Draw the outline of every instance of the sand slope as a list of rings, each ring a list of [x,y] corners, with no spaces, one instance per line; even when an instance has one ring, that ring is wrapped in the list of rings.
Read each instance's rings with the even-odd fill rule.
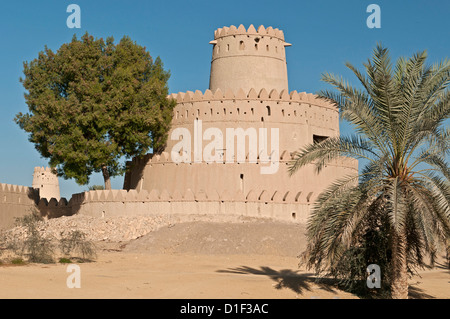
[[[125,242],[99,242],[99,255],[96,262],[79,264],[81,272],[81,288],[68,288],[66,282],[69,275],[66,271],[68,266],[63,264],[12,266],[0,266],[0,298],[181,298],[185,299],[206,298],[270,298],[357,298],[352,295],[339,290],[330,282],[316,283],[312,273],[298,267],[298,254],[305,248],[304,225],[265,221],[253,222],[219,223],[199,221],[164,226],[137,239]],[[450,298],[450,272],[442,267],[421,273],[422,278],[414,277],[411,281],[410,296],[416,298]]]

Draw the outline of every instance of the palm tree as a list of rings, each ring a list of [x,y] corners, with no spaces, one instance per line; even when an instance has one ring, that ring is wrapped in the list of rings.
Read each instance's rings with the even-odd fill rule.
[[[445,122],[450,115],[450,61],[446,60],[433,65],[426,65],[427,51],[418,53],[409,58],[399,58],[393,67],[387,49],[378,44],[373,51],[372,59],[364,64],[365,74],[356,69],[352,64],[345,63],[362,85],[360,89],[353,87],[341,78],[325,72],[321,79],[334,87],[337,91],[322,90],[317,96],[336,104],[342,118],[353,124],[357,134],[347,137],[331,137],[319,143],[309,145],[296,153],[288,168],[291,175],[305,165],[314,164],[318,173],[330,161],[341,156],[353,157],[365,163],[359,174],[344,177],[336,181],[318,197],[308,221],[307,230],[308,245],[303,257],[308,267],[320,272],[336,265],[343,254],[356,242],[355,238],[371,219],[383,220],[387,232],[390,254],[390,288],[392,298],[408,298],[408,271],[417,266],[425,266],[424,257],[429,256],[432,265],[440,248],[450,237],[450,189],[449,182],[450,170],[446,160],[450,147],[450,131]]]

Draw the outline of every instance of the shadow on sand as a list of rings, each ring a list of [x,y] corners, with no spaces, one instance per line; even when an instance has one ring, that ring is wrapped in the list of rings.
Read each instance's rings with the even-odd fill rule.
[[[314,291],[313,288],[320,287],[318,288],[334,294],[338,297],[338,293],[344,291],[338,288],[337,280],[330,278],[320,278],[311,273],[301,273],[300,270],[296,271],[289,269],[283,269],[278,271],[266,266],[261,266],[259,269],[246,266],[235,267],[223,270],[216,270],[220,273],[225,273],[258,275],[267,276],[277,284],[273,285],[275,289],[281,289],[286,288],[291,290],[298,294],[302,294],[306,291],[310,292]],[[424,290],[413,285],[409,285],[409,299],[434,299],[435,297],[424,292]],[[383,297],[372,295],[373,296],[355,293],[354,295],[363,298],[368,298],[383,299]]]
[[[310,273],[301,273],[298,271],[294,271],[290,269],[275,270],[269,267],[261,266],[259,269],[246,266],[242,266],[223,270],[218,270],[217,272],[222,273],[249,274],[266,276],[276,282],[275,289],[280,289],[287,288],[301,295],[305,291],[313,291],[313,287],[319,287],[319,288],[337,295],[339,291],[336,286],[336,281],[332,279],[319,278]]]

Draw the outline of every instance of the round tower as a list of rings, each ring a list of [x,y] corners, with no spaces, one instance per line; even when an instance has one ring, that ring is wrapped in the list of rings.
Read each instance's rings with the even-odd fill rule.
[[[39,190],[39,194],[40,198],[45,198],[49,201],[52,197],[60,201],[60,195],[59,182],[57,176],[52,172],[51,168],[47,167],[35,167],[33,177],[32,188]]]
[[[268,90],[276,89],[277,91],[288,90],[287,67],[286,62],[285,47],[291,44],[284,42],[284,32],[276,28],[268,27],[260,26],[257,31],[252,24],[246,31],[245,26],[241,25],[237,28],[233,26],[220,28],[215,31],[214,36],[214,40],[210,42],[213,46],[209,89],[214,92],[219,89],[225,92],[229,89],[236,93],[240,88],[246,93],[252,88],[258,91],[264,88]]]

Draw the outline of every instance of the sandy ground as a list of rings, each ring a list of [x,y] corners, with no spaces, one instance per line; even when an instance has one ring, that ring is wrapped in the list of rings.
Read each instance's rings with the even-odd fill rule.
[[[67,280],[71,273],[67,272],[68,264],[31,264],[20,266],[0,265],[0,298],[60,298],[86,298],[90,299],[107,298],[195,299],[199,298],[226,299],[246,299],[259,298],[263,299],[358,298],[350,294],[339,290],[331,282],[317,283],[312,273],[298,267],[298,253],[305,248],[304,233],[304,225],[298,225],[270,222],[222,224],[218,223],[197,222],[179,224],[161,229],[129,242],[114,243],[102,242],[98,243],[98,259],[94,262],[77,264],[80,268],[81,288],[68,288]],[[442,266],[434,269],[421,272],[421,277],[413,277],[410,281],[410,298],[450,298],[450,271]]]

